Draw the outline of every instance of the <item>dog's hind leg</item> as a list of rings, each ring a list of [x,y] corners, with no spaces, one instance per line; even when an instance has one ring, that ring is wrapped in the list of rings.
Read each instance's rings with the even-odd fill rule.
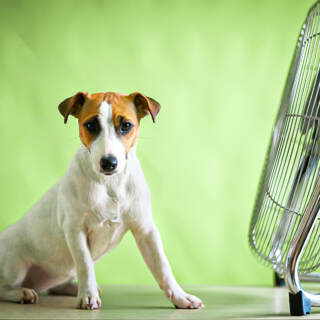
[[[38,303],[38,296],[34,289],[21,287],[29,268],[23,261],[13,255],[11,255],[5,259],[0,271],[0,300],[23,303]]]
[[[49,289],[48,293],[51,295],[56,295],[73,296],[77,296],[78,290],[78,285],[72,280],[68,280],[68,281],[62,284],[57,286],[50,289]]]
[[[21,288],[13,288],[2,286],[4,287],[0,287],[0,299],[2,300],[14,302],[18,302],[22,304],[27,303],[37,303],[38,301],[38,296],[36,292],[32,289],[25,288],[19,287]]]

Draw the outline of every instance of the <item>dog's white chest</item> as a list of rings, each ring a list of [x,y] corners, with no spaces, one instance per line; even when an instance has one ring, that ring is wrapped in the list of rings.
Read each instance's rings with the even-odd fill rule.
[[[103,185],[92,185],[91,195],[89,197],[89,210],[85,215],[85,222],[88,232],[88,242],[93,260],[96,261],[103,257],[106,253],[113,249],[117,246],[127,229],[123,218],[124,198],[120,192],[115,193],[112,189],[108,189]]]
[[[96,262],[106,254],[117,246],[122,238],[126,230],[122,221],[120,222],[105,221],[105,222],[100,224],[89,230],[88,235],[88,243],[93,260]]]

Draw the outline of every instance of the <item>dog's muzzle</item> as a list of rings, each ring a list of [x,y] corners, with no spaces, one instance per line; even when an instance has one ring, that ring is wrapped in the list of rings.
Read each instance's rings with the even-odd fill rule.
[[[101,157],[100,162],[101,172],[105,174],[109,175],[114,173],[117,167],[118,163],[117,158],[112,155],[108,154]]]

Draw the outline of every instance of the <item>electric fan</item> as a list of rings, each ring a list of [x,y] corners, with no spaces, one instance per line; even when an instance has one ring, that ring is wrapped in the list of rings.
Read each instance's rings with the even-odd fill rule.
[[[320,224],[319,220],[320,198],[320,130],[319,126],[320,116],[320,3],[318,0],[309,11],[300,33],[284,90],[282,99],[273,130],[259,186],[249,230],[249,243],[255,254],[268,265],[272,267],[279,276],[284,278],[289,291],[290,311],[292,315],[302,315],[311,312],[311,306],[320,306],[320,295],[313,294],[304,290],[301,285],[301,278],[320,278],[314,271],[320,266]]]

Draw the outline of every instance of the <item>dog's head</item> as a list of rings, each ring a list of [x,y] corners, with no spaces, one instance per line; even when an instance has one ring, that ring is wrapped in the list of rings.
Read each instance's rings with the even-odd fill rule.
[[[137,92],[128,95],[124,95],[112,92],[91,94],[83,92],[79,92],[73,96],[64,100],[58,107],[60,112],[63,116],[66,124],[69,115],[72,115],[78,119],[79,125],[80,138],[85,147],[89,150],[94,169],[102,174],[109,175],[120,172],[124,169],[127,157],[130,151],[136,144],[138,137],[140,119],[149,114],[152,116],[153,123],[160,110],[160,104],[153,99]]]

